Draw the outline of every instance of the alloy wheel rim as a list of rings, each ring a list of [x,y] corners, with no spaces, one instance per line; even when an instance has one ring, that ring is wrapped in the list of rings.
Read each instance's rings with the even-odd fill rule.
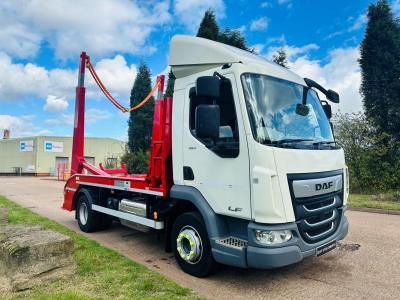
[[[86,225],[88,218],[88,209],[86,203],[82,202],[80,205],[79,214],[80,221],[82,225]]]
[[[180,231],[176,240],[177,244],[177,250],[181,258],[185,261],[191,264],[194,264],[201,260],[203,250],[202,241],[200,236],[196,229],[190,226],[184,226]]]

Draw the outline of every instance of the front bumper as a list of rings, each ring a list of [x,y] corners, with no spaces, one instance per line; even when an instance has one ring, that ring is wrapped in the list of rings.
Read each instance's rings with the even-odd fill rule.
[[[337,241],[344,239],[348,232],[349,223],[344,215],[336,232],[328,238],[315,244],[307,244],[298,236],[300,236],[297,230],[295,240],[285,246],[270,248],[264,247],[260,247],[249,245],[246,252],[247,260],[247,267],[262,269],[268,269],[281,267],[293,264],[301,261],[306,257],[315,255],[317,248],[323,245],[336,240]]]
[[[306,257],[315,255],[318,247],[333,241],[338,241],[344,239],[348,232],[349,223],[343,211],[340,224],[334,234],[323,240],[313,244],[308,244],[302,239],[296,223],[291,223],[275,225],[266,225],[254,223],[249,223],[248,228],[248,242],[247,247],[241,249],[226,247],[220,244],[215,240],[211,240],[212,251],[214,259],[219,262],[225,264],[245,268],[270,269],[277,268],[297,263],[301,261]],[[294,234],[293,238],[282,245],[274,246],[267,246],[261,245],[255,240],[254,229],[267,230],[292,230]]]

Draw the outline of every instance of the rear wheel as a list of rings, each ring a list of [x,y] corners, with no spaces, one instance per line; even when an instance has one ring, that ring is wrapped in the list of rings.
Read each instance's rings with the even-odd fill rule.
[[[171,238],[172,238],[171,244],[173,248],[176,261],[182,269],[182,270],[191,275],[198,277],[204,277],[215,271],[216,263],[212,257],[211,248],[207,233],[204,223],[200,215],[196,212],[189,212],[181,215],[177,218],[173,226]]]
[[[76,208],[76,216],[80,229],[84,232],[92,232],[100,230],[109,228],[112,223],[112,218],[109,216],[92,210],[93,199],[90,192],[86,189],[82,189],[78,197]]]

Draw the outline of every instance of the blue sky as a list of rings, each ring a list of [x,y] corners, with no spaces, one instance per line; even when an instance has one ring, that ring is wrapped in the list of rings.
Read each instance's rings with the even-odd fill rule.
[[[76,71],[80,50],[87,50],[100,76],[116,98],[127,104],[139,60],[143,59],[149,66],[154,76],[167,71],[168,47],[170,38],[175,34],[195,34],[202,16],[207,8],[214,8],[220,27],[241,30],[250,45],[262,56],[269,60],[278,47],[284,47],[289,55],[290,68],[302,76],[312,78],[329,88],[337,90],[341,95],[341,104],[335,109],[344,112],[356,112],[362,108],[359,92],[360,73],[357,61],[359,54],[358,46],[364,35],[367,6],[372,1],[360,0],[355,1],[335,0],[271,0],[267,1],[221,0],[177,0],[169,1],[89,0],[85,1],[71,0],[2,0],[0,7],[0,129],[11,129],[11,137],[37,135],[71,135],[74,106],[74,92],[76,84]],[[87,77],[87,111],[86,134],[92,136],[105,136],[126,139],[127,116],[119,112],[104,98],[91,80]],[[391,4],[396,15],[400,16],[400,0],[391,0]]]

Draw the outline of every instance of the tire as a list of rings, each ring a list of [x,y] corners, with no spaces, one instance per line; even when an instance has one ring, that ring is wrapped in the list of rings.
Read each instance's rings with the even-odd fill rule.
[[[104,230],[108,229],[112,226],[113,222],[113,218],[110,216],[105,214],[99,213],[100,217],[100,223],[99,228],[100,230]]]
[[[174,222],[171,234],[171,243],[175,258],[178,264],[184,272],[196,277],[204,277],[215,271],[216,263],[212,256],[211,248],[207,232],[201,216],[196,212],[190,212],[180,215]]]
[[[79,192],[78,199],[76,209],[76,218],[78,222],[80,229],[84,232],[93,232],[106,229],[110,227],[113,221],[113,220],[110,216],[91,210],[93,199],[89,190],[84,189]]]

